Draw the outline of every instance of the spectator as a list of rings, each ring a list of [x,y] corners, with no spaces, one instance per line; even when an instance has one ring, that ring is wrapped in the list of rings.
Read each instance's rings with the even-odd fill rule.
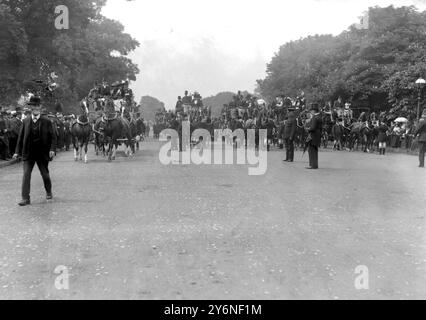
[[[387,137],[387,133],[389,129],[387,125],[382,121],[381,121],[379,126],[378,129],[378,135],[379,151],[380,155],[385,155],[386,151]]]
[[[414,137],[420,136],[419,137],[418,141],[419,147],[419,167],[424,168],[424,162],[426,150],[426,112],[423,112],[422,118],[419,124],[419,127],[414,135]]]

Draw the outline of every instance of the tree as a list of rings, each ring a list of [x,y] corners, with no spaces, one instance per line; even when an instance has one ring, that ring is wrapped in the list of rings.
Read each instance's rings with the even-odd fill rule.
[[[214,96],[208,97],[203,99],[203,105],[206,106],[211,107],[212,115],[213,118],[221,116],[221,112],[224,104],[227,104],[231,102],[235,93],[229,92],[221,92]]]
[[[354,26],[336,36],[325,35],[309,37],[284,44],[268,65],[266,78],[258,81],[258,91],[266,98],[270,99],[279,94],[294,96],[300,90],[304,90],[309,101],[322,102],[333,100],[340,96],[346,99],[353,100],[354,104],[362,104],[379,109],[387,109],[409,105],[414,106],[414,82],[420,74],[424,76],[426,69],[426,12],[420,12],[414,7],[405,7],[397,8],[391,6],[384,8],[376,7],[368,9],[369,21],[369,28],[361,31]]]
[[[104,79],[111,82],[127,79],[135,81],[138,68],[126,56],[140,44],[125,32],[121,23],[106,18],[100,14],[102,7],[106,4],[105,0],[86,1],[82,0],[64,0],[60,3],[68,7],[70,20],[68,30],[59,30],[55,28],[55,9],[58,2],[51,0],[35,0],[31,1],[15,0],[2,0],[0,7],[0,68],[2,72],[0,76],[0,100],[10,102],[15,100],[20,96],[34,89],[32,80],[39,79],[47,81],[48,75],[54,72],[59,76],[57,82],[59,86],[50,100],[50,108],[57,100],[68,106],[75,105],[77,101],[85,97],[95,82]]]
[[[147,96],[143,96],[141,99],[140,105],[141,105],[144,119],[148,121],[153,121],[155,120],[155,116],[158,111],[165,108],[165,104],[156,98],[155,97]]]

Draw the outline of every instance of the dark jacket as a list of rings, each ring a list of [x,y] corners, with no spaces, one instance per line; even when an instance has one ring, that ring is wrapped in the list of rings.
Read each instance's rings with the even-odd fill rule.
[[[424,121],[421,121],[419,127],[414,135],[415,137],[419,136],[419,142],[426,142],[426,120],[422,120]]]
[[[50,161],[49,152],[51,151],[56,152],[56,147],[57,139],[53,129],[53,124],[48,118],[41,116],[39,120],[40,144],[41,145],[40,150],[37,150],[37,156],[41,157],[45,160]],[[36,156],[33,154],[31,154],[29,136],[30,136],[32,123],[33,121],[31,115],[25,119],[21,128],[19,135],[15,153],[22,157],[23,161],[27,160],[32,156]]]
[[[6,132],[8,128],[8,126],[7,119],[6,119],[2,116],[0,116],[0,135],[4,135]]]
[[[288,119],[285,123],[284,132],[284,139],[289,139],[294,140],[296,132],[297,125],[297,121],[296,120],[295,115],[290,113]]]
[[[378,136],[377,141],[380,143],[387,142],[387,131],[390,129],[384,124],[383,124],[379,126],[377,130],[378,130]]]
[[[309,131],[310,135],[312,139],[310,142],[311,145],[318,147],[320,147],[321,143],[322,133],[323,122],[322,121],[321,115],[318,114],[313,117],[310,122]]]
[[[422,120],[424,121],[421,121],[419,127],[416,132],[415,135],[415,136],[419,136],[418,142],[426,142],[426,120]]]

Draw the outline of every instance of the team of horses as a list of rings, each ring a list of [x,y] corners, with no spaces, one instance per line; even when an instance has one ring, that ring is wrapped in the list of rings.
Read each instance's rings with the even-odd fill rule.
[[[80,105],[82,111],[75,122],[71,125],[71,133],[74,150],[74,155],[75,161],[82,161],[84,152],[84,162],[88,163],[88,146],[91,141],[94,141],[96,155],[102,154],[103,156],[107,156],[109,161],[115,160],[117,151],[120,145],[124,144],[126,148],[125,154],[129,157],[133,155],[139,148],[139,144],[145,132],[145,126],[142,119],[136,119],[132,113],[128,113],[124,116],[114,112],[89,112],[87,100],[83,100]]]
[[[329,113],[322,113],[323,126],[322,141],[322,147],[327,148],[335,141],[339,142],[339,147],[344,148],[349,151],[359,150],[361,148],[365,153],[374,150],[378,135],[378,121],[374,121],[366,117],[361,117],[357,119],[344,118],[337,122],[332,117]],[[213,138],[215,129],[229,129],[233,132],[238,129],[243,129],[246,133],[248,129],[266,129],[269,142],[267,143],[271,146],[283,147],[283,139],[282,135],[284,131],[285,122],[274,121],[272,117],[267,116],[262,119],[252,119],[244,122],[237,119],[233,119],[226,121],[219,119],[214,119],[210,122],[202,121],[195,121],[191,122],[191,133],[198,129],[206,129]],[[307,129],[309,125],[308,112],[301,112],[296,115],[297,125],[295,139],[296,148],[304,149],[308,133]],[[154,132],[154,138],[159,138],[161,132],[168,128],[179,129],[174,127],[168,122],[155,124],[153,128]]]

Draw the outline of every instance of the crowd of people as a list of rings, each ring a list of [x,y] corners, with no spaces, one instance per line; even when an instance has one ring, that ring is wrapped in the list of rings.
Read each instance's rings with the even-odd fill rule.
[[[14,110],[8,110],[2,109],[0,113],[0,160],[10,160],[15,152],[16,145],[20,130],[25,119],[31,116],[31,108],[24,108],[18,107]],[[70,129],[72,124],[75,120],[75,115],[65,115],[61,112],[53,113],[55,112],[47,112],[47,110],[43,108],[41,112],[41,115],[47,118],[51,121],[54,132],[57,137],[57,149],[67,151],[70,149],[71,143],[71,136]]]
[[[219,117],[212,117],[211,108],[203,105],[201,96],[197,93],[191,95],[186,91],[184,97],[179,97],[174,111],[163,109],[158,112],[156,116],[155,137],[166,127],[175,128],[184,120],[190,121],[192,130],[203,128],[212,130],[219,129],[266,129],[268,133],[268,151],[273,145],[282,149],[288,145],[289,131],[293,137],[291,144],[304,150],[307,146],[306,141],[309,137],[310,120],[314,117],[310,111],[313,105],[318,107],[320,116],[322,121],[320,145],[326,148],[331,144],[334,150],[346,150],[351,151],[360,147],[366,152],[377,152],[383,156],[389,147],[396,150],[404,149],[408,152],[421,149],[421,144],[414,138],[420,126],[413,111],[408,108],[394,108],[384,112],[378,111],[374,112],[369,108],[354,107],[350,101],[344,101],[342,97],[338,97],[336,101],[323,104],[307,104],[305,95],[302,91],[294,98],[279,94],[270,104],[260,98],[250,94],[244,94],[240,91],[234,96],[231,101],[223,106]],[[295,152],[290,145],[290,154]],[[424,114],[421,121],[425,118]]]
[[[90,119],[94,122],[98,117],[110,114],[118,115],[129,118],[132,113],[133,120],[144,123],[139,106],[135,103],[133,93],[129,86],[128,81],[122,81],[110,84],[103,80],[100,84],[96,84],[90,91],[88,95],[80,104],[81,109],[79,113],[92,113]],[[3,107],[0,108],[0,160],[10,160],[15,152],[16,143],[20,130],[25,119],[31,115],[31,105],[12,107],[7,108]],[[65,115],[62,111],[62,106],[58,103],[55,107],[55,112],[49,112],[44,106],[41,110],[41,115],[51,120],[55,134],[57,138],[57,151],[68,151],[72,145],[71,128],[76,121],[79,115],[69,113]]]
[[[205,106],[201,95],[197,91],[191,95],[186,90],[183,96],[179,96],[174,111],[163,108],[155,114],[154,135],[158,137],[159,132],[165,128],[179,128],[180,123],[185,120],[190,121],[193,130],[201,127],[212,130],[217,129],[266,129],[268,133],[268,150],[273,146],[283,149],[288,143],[288,126],[293,127],[294,135],[293,143],[296,147],[305,148],[311,114],[304,93],[300,92],[294,99],[285,95],[278,96],[270,103],[251,94],[243,94],[240,90],[228,103],[223,105],[220,116],[212,117],[212,107]],[[419,126],[413,114],[403,110],[395,110],[379,113],[353,108],[351,102],[344,102],[340,96],[336,101],[327,103],[319,108],[322,120],[321,146],[327,147],[331,143],[334,150],[354,150],[361,144],[364,151],[376,151],[383,155],[389,147],[396,150],[404,149],[408,152],[420,148],[414,137]],[[109,112],[125,114],[131,111],[137,118],[141,118],[139,107],[134,102],[133,94],[126,81],[109,85],[104,81],[99,85],[95,85],[85,100],[92,110],[104,112],[108,111],[108,101],[120,101],[119,107],[115,104],[110,106]],[[14,109],[2,108],[0,114],[0,158],[6,160],[12,157],[22,121],[32,112],[27,108],[18,107]],[[76,117],[70,114],[65,115],[61,112],[49,113],[44,110],[44,114],[53,122],[58,139],[58,149],[69,150],[71,142],[70,128]],[[290,154],[294,152],[290,146]]]

